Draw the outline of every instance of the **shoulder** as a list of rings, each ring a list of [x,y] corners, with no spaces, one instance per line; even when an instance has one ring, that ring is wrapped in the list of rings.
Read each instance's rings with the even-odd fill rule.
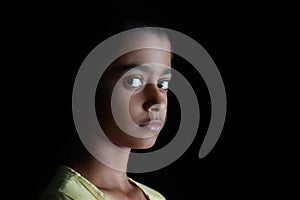
[[[131,179],[128,179],[135,184],[141,189],[142,189],[145,194],[150,197],[151,200],[153,199],[154,200],[165,200],[164,196],[162,194],[155,190],[141,183],[135,181]]]
[[[56,200],[76,200],[80,199],[91,200],[103,200],[107,199],[103,193],[95,188],[93,185],[86,180],[79,174],[75,171],[70,168],[64,166],[59,169],[57,173],[43,192],[40,197],[40,200],[49,200],[47,199]]]

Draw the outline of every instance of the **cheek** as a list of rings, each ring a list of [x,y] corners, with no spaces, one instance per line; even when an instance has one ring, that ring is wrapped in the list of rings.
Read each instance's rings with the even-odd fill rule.
[[[147,113],[146,112],[143,108],[143,102],[142,98],[138,95],[134,95],[130,98],[129,105],[129,110],[130,116],[135,123],[137,123],[141,121],[140,117],[141,118],[145,118],[147,117]]]
[[[130,117],[130,100],[132,97],[132,92],[129,91],[123,87],[116,87],[113,93],[111,101],[111,107],[113,114],[114,117],[118,118],[119,121],[128,121],[128,120]]]

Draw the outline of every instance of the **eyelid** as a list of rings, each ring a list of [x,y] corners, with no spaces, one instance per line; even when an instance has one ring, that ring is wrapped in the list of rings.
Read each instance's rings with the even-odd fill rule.
[[[170,82],[171,80],[171,78],[162,78],[160,79],[159,79],[157,83],[159,83],[163,81],[167,81]]]
[[[165,81],[163,80],[171,81],[172,76],[170,73],[169,75],[165,75],[161,77],[158,81],[158,82]]]
[[[142,80],[142,82],[144,82],[144,78],[140,75],[138,74],[131,74],[133,75],[129,75],[123,79],[126,80],[130,78],[138,78]]]

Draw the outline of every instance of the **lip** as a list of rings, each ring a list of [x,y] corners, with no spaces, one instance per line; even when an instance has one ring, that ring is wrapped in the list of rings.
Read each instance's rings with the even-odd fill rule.
[[[152,131],[160,131],[162,127],[163,124],[162,121],[158,120],[152,120],[150,121],[145,123],[139,126],[141,127],[150,129]]]

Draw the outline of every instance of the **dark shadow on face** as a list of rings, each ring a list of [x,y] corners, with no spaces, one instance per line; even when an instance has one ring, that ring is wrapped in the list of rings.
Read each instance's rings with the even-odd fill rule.
[[[141,50],[133,51],[123,55],[114,61],[104,72],[99,82],[96,93],[95,100],[95,107],[98,119],[101,127],[106,136],[117,146],[138,149],[150,148],[156,141],[158,134],[153,135],[153,137],[145,138],[140,138],[134,137],[126,133],[119,128],[114,119],[111,107],[112,92],[118,81],[122,79],[124,74],[130,70],[128,66],[141,65],[145,63],[160,63],[166,66],[170,66],[171,58],[171,53],[166,51],[154,49],[148,50]],[[162,90],[157,88],[157,84],[147,84],[142,91],[137,94],[131,96],[128,106],[125,100],[124,105],[129,110],[130,116],[127,117],[130,118],[137,124],[150,120],[148,110],[149,107],[153,105],[167,105],[167,90]]]

